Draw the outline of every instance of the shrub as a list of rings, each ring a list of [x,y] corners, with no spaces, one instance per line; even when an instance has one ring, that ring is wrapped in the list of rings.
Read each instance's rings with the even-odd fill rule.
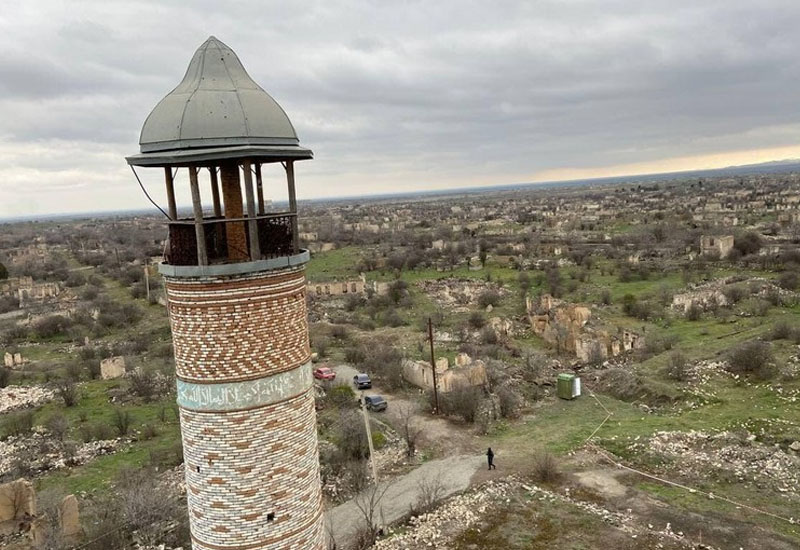
[[[786,290],[793,291],[797,289],[800,284],[800,276],[794,271],[786,271],[779,276],[777,282],[780,287]]]
[[[698,321],[702,316],[702,309],[696,302],[692,302],[689,307],[686,311],[684,317],[689,321]]]
[[[333,325],[331,328],[330,333],[333,338],[341,342],[349,339],[350,334],[346,326],[342,325]]]
[[[383,321],[383,324],[394,328],[402,326],[406,323],[404,320],[393,307],[384,313],[382,321]]]
[[[0,388],[4,388],[8,386],[11,376],[11,370],[5,367],[0,367]]]
[[[796,329],[789,323],[786,320],[782,320],[775,323],[768,337],[772,340],[791,339]]]
[[[681,352],[677,351],[669,355],[666,370],[666,374],[670,379],[678,381],[684,381],[688,379],[688,363],[686,357]]]
[[[55,388],[56,394],[63,400],[65,407],[71,407],[77,404],[77,403],[80,398],[80,394],[78,386],[74,379],[67,377],[61,377],[55,384]]]
[[[440,406],[444,414],[459,416],[466,422],[474,423],[483,394],[480,388],[468,385],[462,385],[449,392],[439,394]]]
[[[538,483],[554,483],[561,479],[562,475],[557,460],[552,454],[545,452],[540,452],[535,458],[531,474],[533,479]]]
[[[33,325],[33,331],[36,336],[43,339],[55,337],[56,336],[65,333],[69,325],[69,320],[65,317],[61,315],[50,315],[36,321]]]
[[[67,364],[65,368],[65,372],[67,377],[75,381],[79,381],[81,377],[81,370],[82,372],[81,365],[74,361]]]
[[[66,417],[62,414],[58,413],[54,413],[46,421],[45,425],[49,432],[58,440],[63,442],[69,430],[69,423]]]
[[[722,291],[725,296],[730,304],[735,304],[737,303],[749,295],[748,289],[742,285],[727,285]]]
[[[332,387],[327,393],[326,400],[334,406],[339,408],[344,407],[350,407],[352,408],[357,399],[356,394],[354,390],[349,383],[343,381],[343,383],[340,383]]]
[[[485,326],[486,322],[484,315],[480,312],[477,311],[472,313],[468,319],[468,325],[474,329],[479,329]]]
[[[638,300],[635,295],[631,294],[625,294],[622,299],[622,310],[626,315],[633,316],[637,305],[638,304]]]
[[[349,294],[345,299],[344,303],[344,307],[346,311],[351,312],[355,311],[358,307],[362,305],[363,299],[361,296],[353,294]]]
[[[481,308],[485,308],[489,306],[495,307],[500,302],[501,298],[500,294],[494,290],[487,290],[480,294],[478,298],[478,303]]]
[[[499,401],[501,416],[504,418],[508,418],[512,419],[518,417],[523,400],[519,393],[507,386],[502,386],[497,390],[497,394]]]
[[[336,431],[334,435],[334,439],[338,448],[345,460],[361,460],[369,457],[369,445],[363,423],[361,412],[354,411],[342,411]]]
[[[131,393],[148,401],[156,394],[157,386],[153,373],[137,368],[129,375],[130,389]]]
[[[734,248],[740,252],[744,256],[757,253],[761,249],[763,242],[761,235],[753,231],[749,231],[741,235],[736,236],[734,243]]]
[[[496,331],[490,326],[485,326],[480,333],[480,339],[483,344],[488,345],[494,345],[498,343],[498,337]]]
[[[773,357],[770,345],[765,342],[757,340],[752,340],[739,345],[729,352],[728,357],[728,370],[733,373],[738,375],[749,376],[758,379],[764,379],[768,378],[773,374],[772,361]]]
[[[158,430],[156,426],[152,424],[146,424],[142,426],[141,435],[142,439],[147,440],[153,439],[158,436]]]
[[[3,422],[3,436],[5,437],[22,435],[30,432],[33,427],[33,411],[20,411],[22,412],[11,413],[6,416]]]
[[[119,437],[125,436],[129,433],[131,422],[131,417],[129,412],[119,408],[114,410],[114,416],[113,421]]]
[[[100,378],[101,374],[100,361],[99,359],[91,359],[86,361],[85,366],[90,379],[94,380]]]

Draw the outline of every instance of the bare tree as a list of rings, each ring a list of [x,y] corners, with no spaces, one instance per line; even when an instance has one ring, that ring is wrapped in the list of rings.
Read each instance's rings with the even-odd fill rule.
[[[400,431],[407,445],[406,453],[409,458],[414,456],[417,442],[422,430],[418,426],[414,426],[413,420],[415,410],[411,405],[403,403],[396,407],[398,413],[400,424]]]
[[[356,547],[360,550],[371,547],[375,542],[382,530],[381,526],[376,524],[380,514],[381,516],[380,505],[382,500],[391,485],[386,483],[384,484],[373,484],[354,498],[353,501],[360,513],[363,522],[356,538]]]
[[[80,398],[80,392],[76,382],[73,378],[67,377],[63,377],[56,382],[56,392],[62,399],[66,407],[71,407],[75,405]]]
[[[420,479],[417,484],[418,488],[418,496],[415,506],[417,513],[423,513],[431,508],[441,499],[445,496],[445,487],[439,476],[431,476]]]

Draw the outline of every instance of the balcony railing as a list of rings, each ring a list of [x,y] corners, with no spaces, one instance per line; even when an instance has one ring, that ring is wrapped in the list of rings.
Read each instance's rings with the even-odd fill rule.
[[[251,257],[250,234],[247,223],[252,219],[246,217],[233,219],[217,218],[204,218],[201,224],[203,227],[206,253],[209,264],[237,263],[292,255],[298,253],[295,246],[296,214],[289,212],[261,215],[255,217],[260,255],[259,259]],[[166,263],[181,266],[199,265],[198,257],[196,225],[194,219],[183,219],[169,223],[169,243],[166,254]]]

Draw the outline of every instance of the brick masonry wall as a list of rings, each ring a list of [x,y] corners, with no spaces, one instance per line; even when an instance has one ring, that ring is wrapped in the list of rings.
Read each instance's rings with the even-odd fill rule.
[[[240,410],[202,410],[180,407],[189,511],[193,543],[195,550],[293,550],[325,548],[313,388],[308,383],[299,393]],[[253,273],[246,276],[207,278],[167,277],[166,284],[178,378],[194,384],[216,384],[239,382],[240,389],[274,378],[281,381],[291,369],[308,369],[309,353],[304,267]]]
[[[214,383],[256,379],[271,374],[293,369],[308,362],[310,357],[304,271],[300,270],[275,270],[268,276],[261,275],[211,280],[167,278],[166,289],[174,344],[177,376],[183,381],[199,383]]]

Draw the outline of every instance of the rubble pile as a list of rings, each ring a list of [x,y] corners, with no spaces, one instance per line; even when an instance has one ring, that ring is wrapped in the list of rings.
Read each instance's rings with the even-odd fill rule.
[[[569,488],[565,488],[564,493],[557,493],[532,484],[527,484],[512,476],[500,481],[490,481],[466,492],[448,499],[433,511],[411,518],[400,532],[392,533],[386,538],[378,541],[373,548],[377,550],[407,550],[427,548],[448,548],[459,534],[473,527],[479,527],[481,520],[491,514],[492,507],[511,503],[510,494],[525,491],[539,502],[568,504],[596,517],[634,539],[644,535],[654,536],[663,541],[673,541],[688,548],[699,548],[681,532],[675,532],[668,522],[663,528],[649,524],[645,525],[637,522],[631,510],[623,512],[611,511],[596,503],[580,500],[571,496]],[[707,550],[715,550],[709,546],[699,546]]]
[[[4,413],[20,409],[37,406],[53,399],[55,396],[54,390],[41,386],[9,386],[5,388],[0,388],[0,413]]]
[[[454,312],[466,312],[477,302],[480,295],[487,291],[494,291],[502,297],[508,294],[508,290],[493,283],[475,279],[464,279],[446,278],[448,279],[428,280],[421,280],[418,284],[424,292],[428,296],[441,308]]]
[[[767,485],[785,496],[798,497],[798,487],[800,487],[800,456],[790,450],[786,451],[777,446],[769,446],[757,441],[757,435],[746,431],[742,433],[729,431],[714,433],[693,430],[686,432],[658,432],[648,439],[635,442],[628,446],[628,450],[666,458],[675,461],[669,466],[672,470],[691,477],[704,478],[713,473],[731,475],[740,483],[755,483],[762,486]]]
[[[375,460],[378,471],[383,472],[390,470],[399,464],[405,463],[407,457],[406,455],[407,447],[404,440],[391,430],[387,430],[383,433],[386,439],[386,443],[382,448],[375,451]]]
[[[160,478],[165,487],[169,488],[173,492],[182,495],[186,495],[186,488],[184,466],[185,465],[181,464],[165,471],[161,474]]]
[[[29,435],[12,437],[0,442],[0,477],[10,472],[23,457],[26,462],[25,467],[34,475],[56,469],[60,469],[86,463],[99,456],[116,453],[127,441],[120,438],[108,440],[100,440],[92,441],[73,446],[69,442],[63,443],[53,438],[43,429],[39,429]]]
[[[510,479],[498,482],[488,482],[472,490],[450,498],[434,510],[411,518],[407,530],[379,541],[372,547],[376,550],[405,550],[411,548],[442,548],[462,531],[478,523],[490,506],[505,500],[511,492],[519,488],[521,484],[517,480]],[[457,523],[452,520],[458,518]]]

